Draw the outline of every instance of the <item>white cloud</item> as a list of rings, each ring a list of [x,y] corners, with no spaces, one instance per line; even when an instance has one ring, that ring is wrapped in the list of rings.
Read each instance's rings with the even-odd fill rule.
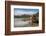
[[[31,15],[37,13],[35,12],[36,13],[29,11],[31,12],[20,12],[22,13],[18,12],[14,13],[14,15],[20,15],[20,16],[24,14]]]

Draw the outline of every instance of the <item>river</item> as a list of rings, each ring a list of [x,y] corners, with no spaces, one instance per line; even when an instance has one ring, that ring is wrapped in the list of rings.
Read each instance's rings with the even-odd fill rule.
[[[32,22],[30,25],[29,22],[30,21],[23,21],[24,18],[14,18],[14,26],[17,27],[26,27],[31,26]]]

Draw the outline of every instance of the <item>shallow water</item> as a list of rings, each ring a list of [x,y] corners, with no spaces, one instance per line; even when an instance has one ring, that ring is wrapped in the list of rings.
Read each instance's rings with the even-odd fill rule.
[[[14,27],[27,27],[38,26],[38,23],[34,23],[32,26],[32,20],[28,20],[24,21],[24,18],[14,18]],[[30,23],[29,24],[29,22],[30,22]]]
[[[14,21],[14,26],[17,27],[22,27],[27,26],[31,26],[31,22],[29,25],[29,21],[23,21],[24,18],[15,18]]]

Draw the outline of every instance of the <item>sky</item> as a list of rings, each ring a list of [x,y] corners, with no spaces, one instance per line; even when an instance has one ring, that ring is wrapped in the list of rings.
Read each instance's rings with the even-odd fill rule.
[[[31,9],[19,8],[14,8],[14,15],[21,15],[25,14],[30,15],[35,14],[40,11],[38,10],[40,9]]]

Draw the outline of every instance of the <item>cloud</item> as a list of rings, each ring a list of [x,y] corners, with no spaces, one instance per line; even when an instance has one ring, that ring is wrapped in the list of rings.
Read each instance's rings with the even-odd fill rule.
[[[29,10],[24,9],[26,10],[19,9],[15,9],[17,10],[13,10],[15,11],[14,14],[15,15],[21,15],[25,14],[29,15],[36,14],[38,11],[38,9],[29,9],[31,10],[27,9]]]
[[[21,12],[23,13],[18,12],[13,14],[18,15],[25,15],[23,14],[30,15],[35,14],[37,13],[31,12]]]

